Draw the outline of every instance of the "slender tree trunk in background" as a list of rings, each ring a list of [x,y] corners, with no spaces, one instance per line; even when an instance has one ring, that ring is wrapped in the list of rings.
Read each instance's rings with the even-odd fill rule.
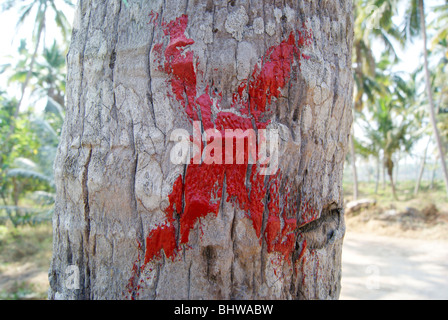
[[[382,167],[382,186],[383,192],[386,188],[386,169],[385,160],[383,156]]]
[[[428,64],[427,41],[424,4],[423,0],[419,0],[420,19],[423,41],[424,64],[425,78],[426,86],[429,104],[428,104],[430,119],[432,126],[439,154],[441,164],[442,172],[444,178],[446,189],[448,195],[448,172],[445,160],[445,156],[439,132],[437,127],[437,123],[433,98],[432,93],[430,74]]]
[[[358,198],[358,189],[359,191],[358,184],[357,170],[356,163],[356,156],[354,143],[353,134],[353,130],[352,128],[352,133],[350,137],[350,151],[352,160],[351,162],[352,166],[353,184],[353,201],[356,201]]]
[[[12,180],[13,188],[12,197],[15,214],[15,219],[13,220],[17,221],[19,216],[20,216],[19,201],[19,197],[21,189],[18,183],[16,178],[13,178]],[[16,222],[13,222],[15,227],[18,226],[14,223]],[[12,219],[9,220],[13,221]]]
[[[375,192],[373,193],[377,194],[378,192],[380,176],[380,170],[381,164],[380,157],[381,156],[377,155],[376,162],[377,162],[376,169],[376,175],[375,188]]]
[[[398,201],[397,193],[396,192],[396,188],[393,177],[393,172],[394,164],[390,155],[387,158],[386,156],[385,165],[386,170],[387,168],[387,173],[390,179],[392,194],[393,194],[393,198]]]
[[[392,192],[394,200],[398,201],[398,197],[397,196],[395,184],[393,179],[393,175],[394,174],[390,173],[388,174],[390,179]]]
[[[25,96],[26,89],[27,87],[33,71],[34,66],[37,56],[37,52],[40,44],[40,40],[42,32],[42,27],[40,27],[38,33],[38,35],[34,51],[32,57],[31,55],[31,60],[28,69],[24,83],[22,84],[21,95],[21,96],[15,111],[14,117],[17,118],[24,98]]]
[[[14,113],[14,117],[11,121],[10,127],[8,132],[4,140],[7,141],[13,133],[15,129],[15,120],[17,119],[20,112],[21,106],[23,102],[28,84],[31,77],[36,59],[39,46],[45,22],[43,21],[39,26],[37,36],[37,38],[33,54],[32,53],[31,60],[27,72],[24,83],[22,85],[21,91],[21,95],[15,110]]]
[[[397,157],[395,168],[396,169],[395,172],[395,178],[394,180],[397,184],[398,180],[399,168],[399,163],[401,159],[400,160],[401,156],[401,152],[399,150]]]
[[[416,183],[414,190],[414,196],[417,196],[419,191],[420,186],[423,175],[426,162],[427,154],[428,149],[430,144],[431,139],[429,137],[427,145],[424,151],[422,158]]]
[[[53,257],[49,275],[49,299],[334,299],[340,294],[341,252],[344,232],[342,176],[352,120],[352,87],[351,58],[353,34],[352,1],[287,1],[275,6],[273,1],[129,1],[129,7],[117,0],[105,2],[79,1],[68,58],[67,103],[65,121],[55,166],[57,197],[55,208]],[[222,165],[176,164],[169,159],[175,143],[170,138],[175,129],[184,129],[194,136],[193,121],[200,121],[199,129],[277,129],[279,134],[279,168],[276,174],[263,176],[259,164]],[[80,274],[75,286],[69,275]]]
[[[436,175],[437,167],[438,157],[436,154],[436,158],[434,162],[432,171],[430,184],[429,189],[431,189],[431,191],[434,187],[435,175]]]

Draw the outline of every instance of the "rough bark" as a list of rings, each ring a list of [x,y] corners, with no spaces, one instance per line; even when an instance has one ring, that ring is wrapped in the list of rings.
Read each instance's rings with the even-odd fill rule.
[[[340,295],[341,251],[345,227],[343,212],[342,174],[352,120],[352,92],[351,51],[353,35],[352,1],[204,1],[128,1],[129,8],[116,1],[79,1],[68,58],[67,113],[55,166],[57,197],[54,218],[54,247],[51,269],[49,299],[335,299]],[[280,130],[279,170],[275,176],[259,177],[256,165],[243,165],[242,180],[232,167],[176,165],[169,160],[174,143],[170,139],[171,132],[179,127],[192,132],[191,120],[196,117],[202,121],[203,128],[218,126],[218,120],[235,119],[234,123],[249,123],[257,130],[265,125]],[[71,265],[79,269],[79,289],[67,285]],[[275,66],[275,77],[268,75],[268,66]],[[213,183],[212,195],[206,183]]]

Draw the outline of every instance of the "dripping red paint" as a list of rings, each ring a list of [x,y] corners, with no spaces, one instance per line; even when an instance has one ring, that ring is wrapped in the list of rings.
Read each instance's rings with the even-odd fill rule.
[[[168,258],[174,258],[183,245],[188,244],[191,231],[200,220],[210,214],[217,215],[223,194],[224,179],[226,183],[226,199],[246,212],[260,241],[266,241],[268,252],[277,252],[290,263],[296,240],[297,217],[288,217],[285,209],[281,209],[287,202],[291,201],[288,186],[282,186],[281,171],[269,178],[260,174],[260,165],[249,164],[246,156],[243,164],[189,164],[184,175],[180,175],[174,182],[172,191],[169,196],[169,207],[165,210],[166,216],[165,223],[151,230],[146,239],[144,265],[164,255]],[[280,98],[281,91],[288,83],[292,74],[294,61],[300,64],[300,59],[310,59],[300,50],[311,43],[312,36],[308,30],[292,32],[280,44],[270,47],[254,68],[249,79],[242,81],[233,95],[231,107],[241,115],[221,110],[220,105],[223,92],[213,92],[210,97],[208,84],[204,92],[198,92],[200,78],[197,71],[198,62],[191,48],[195,41],[186,37],[185,32],[188,25],[188,15],[183,15],[168,23],[162,21],[163,32],[170,40],[163,53],[163,43],[154,45],[153,50],[160,70],[168,75],[172,96],[182,107],[191,123],[201,120],[204,130],[215,129],[225,135],[225,129],[265,129],[269,124],[269,107],[274,99]],[[314,219],[317,214],[308,202],[301,207],[301,223],[307,223]],[[268,213],[266,226],[263,233],[263,216]],[[217,110],[214,115],[212,111],[213,104]],[[151,23],[158,17],[151,16]],[[249,169],[250,176],[245,178]],[[287,191],[279,192],[282,187]],[[177,240],[176,227],[179,235]]]

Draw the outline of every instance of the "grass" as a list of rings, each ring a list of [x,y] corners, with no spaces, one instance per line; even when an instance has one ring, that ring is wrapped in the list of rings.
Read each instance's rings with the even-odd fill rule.
[[[432,189],[429,186],[429,182],[423,182],[419,192],[415,197],[414,193],[415,181],[399,181],[396,186],[398,199],[397,202],[393,197],[390,185],[388,184],[383,188],[381,184],[375,194],[375,183],[364,182],[360,182],[358,188],[358,199],[368,198],[376,200],[376,205],[367,209],[352,213],[346,214],[346,220],[347,230],[399,237],[417,238],[435,240],[448,240],[448,198],[445,187],[442,181],[437,181]],[[343,185],[344,191],[344,199],[346,203],[353,199],[353,184],[349,181],[344,181]]]
[[[387,184],[384,189],[381,184],[379,185],[377,193],[375,195],[375,183],[371,182],[358,182],[358,199],[365,198],[375,199],[382,207],[394,207],[399,210],[403,210],[406,206],[410,206],[419,210],[421,210],[431,204],[435,204],[441,211],[448,211],[448,197],[446,193],[445,187],[442,181],[435,181],[433,190],[429,188],[429,182],[423,181],[417,196],[414,196],[415,181],[399,181],[396,186],[398,201],[396,201],[393,197],[390,184]],[[353,183],[345,180],[343,184],[344,194],[344,199],[350,202],[353,198]]]
[[[52,228],[50,223],[43,223],[34,226],[26,225],[15,227],[11,225],[0,225],[0,299],[45,299],[47,294],[48,286],[48,280],[47,275],[50,263],[52,248]]]

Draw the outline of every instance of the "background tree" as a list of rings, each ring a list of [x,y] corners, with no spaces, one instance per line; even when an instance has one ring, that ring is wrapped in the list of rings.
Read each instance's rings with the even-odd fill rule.
[[[31,0],[22,1],[18,2],[13,0],[7,0],[2,5],[2,11],[10,10],[12,7],[19,6],[20,15],[17,25],[20,26],[28,18],[31,13],[35,11],[33,37],[34,45],[34,49],[32,54],[27,62],[27,71],[21,87],[21,94],[15,110],[14,117],[17,118],[23,101],[28,84],[32,76],[42,37],[45,32],[47,19],[49,14],[54,14],[54,20],[64,38],[70,29],[70,25],[67,20],[63,11],[58,8],[56,0],[41,0],[37,1]],[[13,131],[14,122],[11,122],[11,126],[8,135],[10,135]],[[74,5],[68,0],[64,0],[64,3],[68,5]]]
[[[4,156],[0,159],[2,174],[1,182],[3,206],[0,206],[0,211],[6,212],[7,219],[15,226],[25,223],[33,223],[51,219],[52,205],[54,197],[53,164],[64,115],[65,67],[65,60],[64,53],[55,41],[50,48],[44,47],[43,54],[32,58],[25,40],[21,40],[18,50],[17,55],[8,57],[9,63],[3,65],[1,70],[3,75],[8,78],[8,84],[19,83],[23,90],[25,82],[31,89],[31,101],[35,103],[40,100],[48,100],[46,108],[41,112],[30,106],[18,113],[18,107],[19,101],[14,98],[8,98],[4,92],[1,108],[3,116],[1,124],[2,137],[0,144]],[[34,60],[34,68],[30,74],[29,63],[30,59]],[[29,12],[21,16],[22,21]]]
[[[434,136],[439,153],[439,156],[447,193],[448,195],[448,170],[446,165],[445,156],[437,124],[435,112],[435,107],[433,99],[433,95],[432,91],[430,73],[428,63],[427,38],[425,17],[424,0],[418,0],[418,12],[414,8],[413,10],[419,18],[421,32],[423,41],[424,70],[426,87],[428,99],[428,105],[430,120],[432,127]],[[411,3],[415,6],[415,0]]]
[[[355,32],[353,50],[354,74],[355,85],[354,90],[354,114],[356,115],[355,111],[362,112],[366,101],[372,102],[376,97],[375,93],[384,92],[384,89],[380,88],[375,80],[377,76],[375,57],[372,48],[375,42],[383,45],[383,53],[397,61],[397,57],[393,42],[403,45],[404,43],[398,28],[393,22],[393,18],[397,11],[397,1],[371,0],[357,0],[355,8]],[[352,133],[351,143],[351,162],[352,168],[354,189],[353,187],[354,201],[358,196],[358,182],[356,166],[356,143],[354,133]]]

